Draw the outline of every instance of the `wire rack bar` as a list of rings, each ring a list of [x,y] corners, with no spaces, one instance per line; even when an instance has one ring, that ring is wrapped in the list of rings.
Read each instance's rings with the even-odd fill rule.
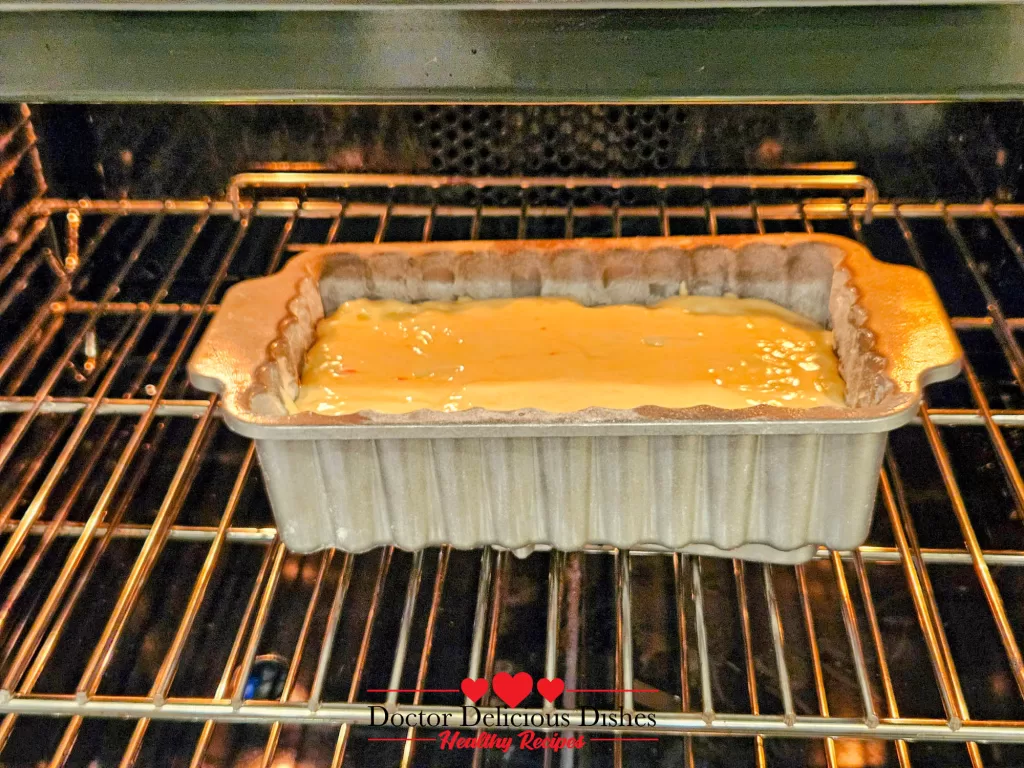
[[[281,171],[277,172],[250,172],[234,175],[228,183],[226,195],[228,201],[237,208],[241,203],[241,190],[248,188],[345,189],[375,187],[394,188],[398,187],[435,189],[457,187],[470,187],[482,190],[490,188],[511,187],[525,190],[542,188],[573,189],[580,187],[667,189],[671,187],[689,187],[709,191],[716,189],[762,190],[766,189],[859,191],[868,205],[878,201],[877,189],[872,179],[855,174],[720,175],[604,178],[582,177],[469,177],[381,174],[346,174],[342,173]]]
[[[260,546],[266,546],[276,541],[277,529],[271,526],[259,527],[227,527],[223,538],[226,543]],[[900,548],[865,545],[854,551],[839,551],[838,555],[844,560],[853,560],[858,557],[866,563],[899,564],[903,562]],[[197,526],[175,525],[168,528],[167,537],[168,541],[197,542],[212,542],[218,538],[220,529],[216,526]],[[90,530],[93,538],[132,539],[146,539],[150,530],[150,525],[131,523],[120,523],[115,527],[100,525]],[[921,548],[922,562],[939,565],[970,565],[973,561],[969,552],[954,549]],[[983,550],[984,559],[991,567],[1024,567],[1024,554],[1018,551]],[[85,525],[75,522],[66,522],[54,529],[56,536],[78,539]],[[672,554],[656,548],[630,550],[630,557],[666,557]],[[593,546],[581,550],[586,555],[607,555],[609,548]],[[46,523],[36,523],[29,532],[33,536],[43,536],[49,530]],[[821,547],[813,556],[815,560],[829,560],[831,551]],[[6,523],[7,531],[17,526],[17,520]],[[537,545],[536,552],[550,551],[545,545]]]
[[[373,631],[384,589],[384,583],[392,562],[393,548],[387,547],[382,549],[374,590],[348,693],[347,701],[350,705],[356,700],[366,666]],[[339,731],[332,762],[332,767],[342,765],[348,743],[351,723],[343,723]],[[322,705],[316,712],[324,710]]]
[[[758,697],[757,680],[751,631],[749,610],[746,585],[745,563],[738,560],[733,560],[733,571],[736,587],[742,631],[744,655],[744,665],[750,709],[753,716],[761,715]],[[766,755],[763,735],[759,734],[755,738],[755,755],[758,768],[763,768],[766,764]]]
[[[681,735],[816,738],[824,737],[891,740],[904,739],[931,741],[962,742],[972,740],[1005,743],[1019,743],[1021,724],[1017,721],[966,721],[958,731],[952,731],[944,721],[920,718],[880,719],[878,726],[870,727],[860,718],[798,716],[793,725],[787,725],[783,715],[745,715],[717,714],[711,724],[706,723],[700,713],[653,712],[658,724],[656,728],[619,728],[615,730],[665,736]],[[207,699],[170,699],[160,708],[149,702],[128,697],[94,697],[82,705],[67,697],[24,697],[11,702],[6,709],[20,715],[31,715],[188,720],[202,719],[223,723],[261,723],[369,725],[370,717],[366,705],[334,703],[324,705],[314,713],[302,706],[253,703],[236,710],[229,704]],[[462,713],[459,707],[435,707],[400,705],[395,712],[449,715],[453,722]],[[608,729],[575,726],[576,730],[601,733]],[[496,715],[497,707],[483,707],[482,712]],[[539,709],[519,708],[524,714],[541,713]],[[573,711],[554,710],[572,717]]]
[[[702,705],[702,719],[708,725],[715,720],[714,702],[711,681],[711,666],[709,657],[707,628],[705,618],[704,595],[702,583],[700,558],[693,558],[691,574],[692,596],[694,607],[694,616],[698,649],[698,663],[700,674],[700,681]]]
[[[442,601],[443,592],[451,551],[450,547],[443,547],[439,549],[437,566],[428,618],[425,629],[425,637],[415,680],[415,689],[412,699],[412,705],[420,705],[423,697],[423,690],[427,682],[427,676],[433,643]],[[417,729],[410,727],[406,732],[407,740],[404,747],[401,764],[404,768],[411,764],[415,750]]]
[[[812,663],[812,669],[819,714],[825,718],[829,717],[828,697],[821,660],[814,617],[809,596],[805,566],[799,564],[795,569],[805,631]],[[826,762],[830,768],[836,764],[835,742],[833,737],[827,737],[824,743]]]
[[[170,216],[193,216],[206,212],[214,216],[250,215],[256,218],[344,219],[379,218],[390,210],[389,218],[416,218],[435,221],[439,218],[505,218],[524,219],[568,216],[568,206],[547,204],[487,205],[482,206],[409,203],[347,202],[288,197],[244,201],[236,208],[226,201],[192,200],[65,200],[57,198],[43,198],[32,204],[25,218],[30,219],[71,211],[78,215],[151,216],[160,213]],[[896,202],[882,201],[869,205],[865,202],[812,198],[796,202],[758,204],[758,215],[762,221],[799,221],[804,216],[812,220],[846,220],[849,216],[892,219],[899,213],[907,219],[944,217],[947,213],[952,219],[988,218],[994,220],[1020,218],[1024,213],[1024,203],[996,202],[988,201],[980,203]],[[577,204],[572,206],[572,218],[603,217],[625,219],[728,219],[751,220],[751,205],[713,204],[709,202],[698,205],[635,205]]]
[[[884,648],[884,641],[880,630],[872,592],[863,559],[855,553],[854,560],[855,567],[866,616],[869,626],[874,647],[880,670],[888,716],[892,718],[899,718],[899,708],[892,682],[888,661]],[[899,739],[896,743],[897,756],[900,766],[908,766],[910,762],[909,752],[906,741]]]
[[[771,566],[763,563],[762,569],[774,652],[786,723],[795,721],[795,712],[785,651],[784,631],[774,584],[773,573]]]

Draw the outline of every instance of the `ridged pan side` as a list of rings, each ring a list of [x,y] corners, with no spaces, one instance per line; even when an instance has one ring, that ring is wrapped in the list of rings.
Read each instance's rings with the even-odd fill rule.
[[[391,543],[409,551],[446,543],[463,550],[492,544],[520,551],[540,544],[571,551],[596,543],[625,548],[653,546],[684,550],[696,546],[702,552],[788,563],[806,560],[818,543],[843,550],[857,546],[868,533],[885,438],[884,434],[804,435],[641,436],[582,438],[475,438],[344,441],[259,441],[258,451],[283,541],[293,551],[308,552],[331,547],[356,552]]]

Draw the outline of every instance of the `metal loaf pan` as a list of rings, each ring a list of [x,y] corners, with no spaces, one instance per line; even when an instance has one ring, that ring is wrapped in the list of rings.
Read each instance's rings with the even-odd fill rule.
[[[913,418],[923,385],[957,375],[962,351],[928,276],[916,269],[877,262],[858,242],[827,235],[742,236],[352,245],[318,248],[297,256],[274,276],[242,282],[229,290],[188,365],[192,382],[200,389],[221,392],[224,418],[231,429],[254,439],[282,541],[297,552],[333,547],[354,552],[391,544],[410,550],[445,543],[464,549],[492,545],[524,551],[541,544],[569,551],[589,545],[662,548],[782,563],[806,561],[820,544],[842,550],[858,546],[867,536],[887,433]],[[654,303],[681,290],[694,294],[767,298],[832,328],[847,390],[847,406],[799,410],[765,405],[737,411],[703,407],[671,410],[652,405],[626,411],[590,408],[564,415],[535,410],[391,413],[365,412],[342,417],[289,412],[306,351],[314,339],[316,322],[346,300],[362,296],[406,300],[561,295],[589,304]]]

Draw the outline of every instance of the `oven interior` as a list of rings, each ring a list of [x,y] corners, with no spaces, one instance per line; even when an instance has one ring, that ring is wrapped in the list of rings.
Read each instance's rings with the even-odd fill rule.
[[[1024,104],[980,103],[788,106],[194,106],[0,105],[0,710],[0,764],[5,766],[622,765],[950,766],[1024,765],[1024,479],[1024,204],[1021,200]],[[289,553],[278,542],[251,444],[220,424],[216,401],[188,387],[184,365],[227,286],[275,270],[296,252],[320,243],[771,232],[828,232],[859,239],[880,259],[926,268],[948,309],[968,358],[958,380],[929,388],[919,419],[890,438],[869,543],[855,552],[821,552],[805,566],[783,567],[647,552],[512,553],[456,550]],[[582,751],[442,751],[434,729],[369,728],[359,719],[369,703],[459,706],[461,679],[525,670],[567,680],[569,706],[657,713],[658,729],[604,729]],[[522,706],[542,707],[536,692]]]

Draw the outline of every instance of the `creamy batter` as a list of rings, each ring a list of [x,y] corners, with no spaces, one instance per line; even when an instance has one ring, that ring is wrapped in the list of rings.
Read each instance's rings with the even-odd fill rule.
[[[764,404],[800,408],[843,404],[844,388],[829,332],[792,312],[763,300],[692,296],[667,299],[654,306],[622,305],[590,307],[562,298],[528,298],[417,303],[360,299],[347,302],[318,324],[316,340],[307,354],[295,410],[344,415],[364,410],[398,413],[427,409],[451,412],[477,407],[498,411],[535,408],[551,412],[571,412],[594,406],[620,410],[649,405],[677,408],[704,405],[735,409]]]

